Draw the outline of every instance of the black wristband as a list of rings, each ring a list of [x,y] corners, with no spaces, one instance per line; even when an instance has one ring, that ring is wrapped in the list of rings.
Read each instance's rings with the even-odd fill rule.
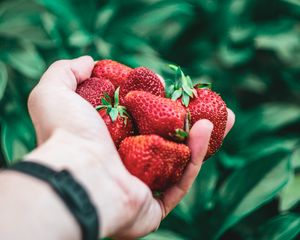
[[[98,240],[100,226],[96,208],[91,201],[87,193],[84,189],[74,178],[68,170],[56,171],[39,163],[27,161],[22,161],[8,168],[8,170],[15,170],[24,173],[42,180],[48,183],[64,202],[79,224],[81,229],[82,235],[82,240]]]

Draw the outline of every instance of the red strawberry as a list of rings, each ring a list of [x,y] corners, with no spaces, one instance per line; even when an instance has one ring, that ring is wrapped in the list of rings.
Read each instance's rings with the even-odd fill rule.
[[[184,131],[187,129],[187,113],[184,107],[179,103],[166,98],[160,97],[147,92],[139,91],[131,91],[126,95],[125,100],[125,105],[135,121],[137,125],[140,134],[156,134],[166,138],[168,138],[179,141],[184,141],[188,134]]]
[[[156,191],[162,191],[179,181],[189,160],[190,160],[191,154],[190,149],[185,145],[166,140],[159,136],[155,135],[138,135],[140,136],[129,137],[122,141],[119,150],[120,156],[125,166],[131,174],[137,177],[150,187],[151,190]]]
[[[125,65],[115,61],[106,59],[97,62],[94,67],[92,74],[93,77],[104,77],[110,80],[116,88],[119,87],[122,82],[127,79],[128,75],[132,70],[131,68]]]
[[[94,108],[95,107],[101,104],[101,98],[104,97],[104,93],[111,97],[113,96],[115,88],[114,87],[112,83],[108,80],[102,77],[99,78],[93,77],[86,80],[77,86],[76,93],[77,93],[82,97],[92,104]]]
[[[207,119],[213,123],[214,127],[211,136],[206,157],[206,159],[212,155],[221,147],[224,135],[227,122],[227,111],[226,104],[218,94],[209,89],[210,84],[199,84],[194,87],[191,80],[189,76],[185,76],[179,67],[171,65],[170,67],[176,71],[176,79],[180,81],[175,82],[173,92],[171,96],[173,100],[179,99],[189,112],[191,117],[191,126],[197,121],[201,119]]]
[[[115,91],[114,98],[114,103],[113,105],[110,97],[106,95],[105,98],[102,98],[102,105],[96,107],[96,108],[106,124],[116,147],[119,148],[119,146],[122,140],[129,136],[133,135],[134,131],[132,121],[129,116],[124,106],[119,105],[119,88]]]
[[[122,82],[120,86],[120,99],[122,103],[127,93],[134,90],[139,91],[144,91],[152,93],[154,95],[158,96],[165,97],[165,94],[164,87],[158,76],[152,71],[149,69],[145,67],[140,67],[132,70],[129,74],[127,80]]]
[[[197,121],[201,119],[207,119],[212,122],[214,126],[208,148],[207,152],[206,157],[207,158],[214,154],[221,146],[223,141],[227,120],[227,111],[226,104],[218,94],[209,89],[204,89],[198,88],[197,93],[198,97],[192,98],[189,104],[188,108],[190,112],[191,116],[191,123],[192,125]]]

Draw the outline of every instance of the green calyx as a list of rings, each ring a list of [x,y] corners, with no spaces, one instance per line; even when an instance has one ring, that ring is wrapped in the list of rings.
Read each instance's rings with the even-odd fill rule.
[[[119,114],[124,120],[125,125],[127,124],[127,120],[129,116],[129,115],[124,106],[119,105],[119,88],[117,88],[114,94],[114,99],[113,103],[112,100],[108,94],[106,93],[104,93],[104,97],[102,98],[101,99],[102,104],[96,107],[97,112],[98,111],[104,109],[106,109],[106,112],[110,117],[113,123],[117,118]]]
[[[196,85],[198,87],[196,88],[205,89],[211,89],[212,88],[212,84],[210,83],[200,83]]]
[[[174,137],[175,137],[177,141],[182,142],[184,142],[188,136],[188,132],[187,132],[182,129],[176,129],[175,132]]]
[[[190,120],[191,122],[190,112],[188,111],[185,117],[184,124],[184,129],[177,129],[175,130],[175,134],[172,136],[175,137],[177,141],[182,142],[184,142],[187,138],[189,134],[190,128]]]
[[[178,100],[177,99],[181,98],[183,105],[187,107],[189,105],[190,99],[190,98],[197,97],[197,92],[193,85],[193,83],[191,79],[188,75],[185,75],[179,66],[173,65],[172,64],[168,66],[175,71],[175,78],[174,83],[171,88],[171,94],[170,98],[174,101]]]

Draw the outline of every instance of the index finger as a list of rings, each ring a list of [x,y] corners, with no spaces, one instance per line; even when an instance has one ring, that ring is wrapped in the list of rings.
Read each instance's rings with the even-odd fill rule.
[[[78,58],[70,60],[60,60],[53,63],[47,70],[43,75],[41,79],[39,84],[49,84],[54,85],[57,87],[66,87],[74,91],[79,84],[91,76],[92,71],[94,66],[94,61],[92,57],[88,56],[83,56]]]

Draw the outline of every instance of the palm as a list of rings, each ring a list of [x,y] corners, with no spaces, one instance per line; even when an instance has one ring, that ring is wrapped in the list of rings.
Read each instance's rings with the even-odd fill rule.
[[[75,90],[78,82],[82,82],[89,77],[93,66],[93,61],[86,61],[81,63],[86,70],[79,74],[68,68],[68,64],[62,65],[55,64],[45,73],[36,89],[32,93],[29,99],[29,105],[35,104],[35,106],[29,106],[30,114],[35,124],[39,144],[40,143],[44,142],[49,136],[54,129],[61,128],[65,129],[79,136],[93,140],[101,140],[110,141],[110,137],[104,122],[92,106],[76,93]],[[39,99],[38,105],[33,98]]]
[[[96,144],[102,154],[99,158],[104,159],[103,164],[113,179],[120,187],[121,191],[126,192],[129,196],[133,196],[134,201],[129,203],[127,208],[122,210],[123,217],[124,221],[120,221],[117,225],[112,234],[134,237],[142,236],[154,230],[160,222],[179,202],[184,196],[191,186],[199,171],[203,160],[206,154],[208,144],[213,125],[207,120],[202,120],[195,123],[191,130],[188,144],[192,151],[192,158],[186,169],[181,181],[164,193],[164,197],[160,200],[153,198],[149,188],[138,179],[127,172],[118,155],[105,124],[95,109],[75,92],[77,84],[88,78],[91,74],[94,64],[93,60],[88,57],[82,57],[77,59],[68,61],[69,60],[58,61],[47,70],[37,87],[32,93],[29,100],[29,108],[32,119],[36,129],[39,145],[47,140],[53,131],[60,128],[87,139]],[[234,122],[234,114],[228,109],[228,117],[226,133],[230,130]]]

